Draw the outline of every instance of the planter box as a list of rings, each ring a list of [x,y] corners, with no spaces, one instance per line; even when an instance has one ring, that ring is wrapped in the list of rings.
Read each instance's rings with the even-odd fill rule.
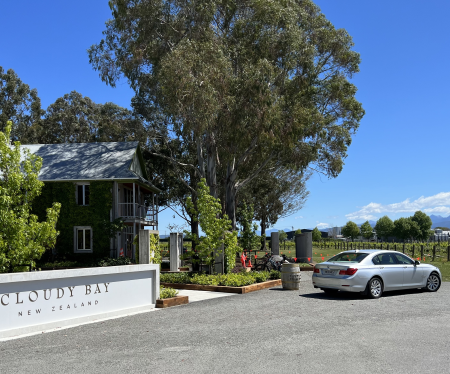
[[[188,304],[189,300],[188,301],[188,296],[184,296],[180,295],[171,298],[161,299],[156,300],[156,308],[165,308],[179,305]]]
[[[182,289],[195,290],[206,291],[221,292],[242,294],[260,290],[273,287],[280,286],[281,284],[281,278],[276,280],[272,280],[260,283],[256,283],[251,285],[241,287],[219,286],[207,285],[187,284],[167,283],[161,282],[161,285],[165,287],[169,287],[177,289]]]

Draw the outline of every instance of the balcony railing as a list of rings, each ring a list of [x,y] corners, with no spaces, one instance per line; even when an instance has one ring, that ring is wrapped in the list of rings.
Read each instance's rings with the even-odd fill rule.
[[[135,203],[119,203],[119,216],[125,218],[137,218],[148,221],[153,222],[157,222],[157,213],[156,209],[152,209],[152,207],[148,207]]]

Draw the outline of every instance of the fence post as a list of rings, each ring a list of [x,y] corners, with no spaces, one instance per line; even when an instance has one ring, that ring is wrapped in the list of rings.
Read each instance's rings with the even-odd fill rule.
[[[421,259],[423,262],[424,252],[424,247],[425,246],[421,245]]]
[[[383,243],[381,243],[380,248],[382,251],[383,249]]]
[[[434,263],[435,259],[436,249],[436,245],[434,245],[433,248],[433,258],[432,260]]]
[[[412,248],[412,256],[414,259],[415,255],[415,246],[413,243]]]
[[[405,243],[403,243],[403,255],[405,252]]]
[[[450,243],[447,248],[447,261],[450,261]]]
[[[389,242],[387,245],[387,250],[389,250]]]

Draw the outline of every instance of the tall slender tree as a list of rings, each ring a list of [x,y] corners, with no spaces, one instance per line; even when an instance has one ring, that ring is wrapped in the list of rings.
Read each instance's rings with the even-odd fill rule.
[[[360,55],[353,51],[352,39],[344,29],[336,29],[310,0],[280,1],[213,0],[205,2],[180,2],[176,0],[110,0],[113,18],[107,22],[103,40],[89,49],[90,62],[107,84],[114,85],[123,74],[139,96],[144,96],[148,102],[160,107],[169,116],[183,137],[194,139],[197,150],[196,174],[206,178],[212,196],[218,196],[218,175],[224,175],[222,188],[225,192],[225,209],[234,229],[236,225],[235,209],[237,194],[270,163],[274,162],[297,171],[310,167],[331,177],[335,177],[340,173],[352,135],[357,129],[364,112],[359,102],[355,100],[356,87],[347,80],[359,70]]]

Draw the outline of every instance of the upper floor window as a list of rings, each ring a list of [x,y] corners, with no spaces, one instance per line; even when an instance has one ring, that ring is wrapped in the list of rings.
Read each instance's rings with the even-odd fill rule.
[[[90,191],[89,186],[90,188],[89,184],[79,184],[76,186],[77,190],[77,204],[80,205],[89,205]]]

